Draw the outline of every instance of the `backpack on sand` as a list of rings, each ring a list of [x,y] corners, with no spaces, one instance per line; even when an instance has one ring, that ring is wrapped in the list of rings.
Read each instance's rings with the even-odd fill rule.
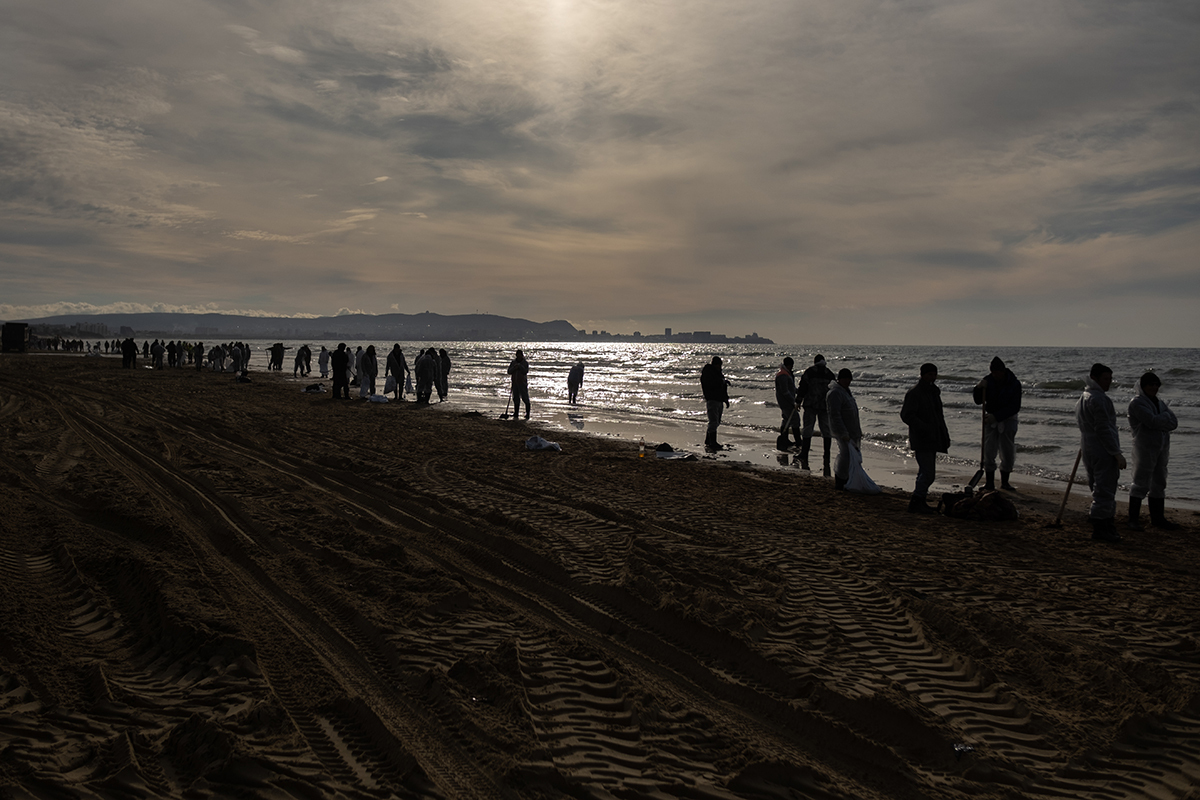
[[[962,492],[943,494],[938,505],[938,510],[944,515],[957,518],[991,522],[1016,520],[1020,517],[1016,506],[999,491],[985,491],[975,494],[969,494]]]

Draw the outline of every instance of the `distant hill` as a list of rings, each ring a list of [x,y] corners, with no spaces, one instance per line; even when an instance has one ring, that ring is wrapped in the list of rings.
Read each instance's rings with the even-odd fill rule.
[[[541,323],[523,319],[484,314],[462,315],[419,314],[347,315],[303,319],[279,317],[253,317],[225,314],[134,313],[130,314],[63,315],[23,320],[34,326],[46,326],[98,331],[105,325],[107,333],[98,333],[103,338],[117,338],[123,328],[131,329],[136,337],[163,336],[177,338],[259,339],[263,338],[300,339],[393,339],[399,341],[510,341],[572,341],[584,338],[569,322],[562,320]]]
[[[72,314],[9,321],[29,323],[34,331],[46,335],[61,334],[64,338],[111,339],[124,337],[206,340],[270,339],[311,342],[336,340],[407,341],[532,341],[555,342],[580,341],[610,341],[743,343],[774,344],[771,340],[752,334],[737,338],[705,331],[640,335],[611,334],[604,332],[583,333],[566,320],[540,322],[487,314],[445,315],[425,312],[420,314],[346,315],[302,319],[281,317],[252,317],[226,314],[148,313],[110,314]]]

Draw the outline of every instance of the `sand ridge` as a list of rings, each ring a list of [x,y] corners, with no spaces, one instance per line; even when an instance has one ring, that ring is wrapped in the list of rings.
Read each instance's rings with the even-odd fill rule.
[[[1049,796],[1103,798],[1188,797],[1200,774],[1196,515],[1177,513],[1185,531],[1130,534],[1119,548],[1092,544],[1076,498],[1061,530],[1046,528],[1058,507],[1052,496],[1020,494],[1021,520],[995,525],[909,515],[899,492],[866,498],[834,492],[828,479],[727,463],[638,460],[635,446],[556,432],[564,452],[526,452],[522,441],[542,428],[441,408],[331,400],[260,372],[246,385],[209,372],[128,370],[105,358],[6,355],[0,362],[0,599],[0,797],[758,797],[884,798]]]

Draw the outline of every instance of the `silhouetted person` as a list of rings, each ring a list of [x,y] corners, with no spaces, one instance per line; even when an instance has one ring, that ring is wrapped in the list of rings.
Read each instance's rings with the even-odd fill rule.
[[[432,347],[423,351],[415,363],[417,403],[429,403],[437,380],[439,360],[436,352]]]
[[[410,371],[403,353],[397,342],[387,357],[385,365],[385,378],[389,373],[395,378],[396,384],[395,392],[397,400],[402,399],[405,392],[405,380]]]
[[[330,365],[330,353],[325,346],[322,346],[318,358],[318,363],[322,379],[328,377]]]
[[[333,373],[333,399],[349,399],[349,371],[350,355],[344,343],[340,343],[330,357],[331,366]]]
[[[826,404],[829,417],[831,436],[837,440],[839,449],[838,455],[834,466],[835,490],[844,489],[849,477],[849,462],[851,445],[861,451],[862,432],[860,423],[858,406],[850,390],[853,375],[850,370],[844,368],[839,371],[836,382],[828,391]]]
[[[136,362],[138,349],[134,341],[131,337],[121,341],[122,363],[122,368],[136,368]]]
[[[522,401],[525,407],[525,420],[529,419],[531,409],[528,388],[528,379],[529,365],[522,350],[518,348],[513,359],[508,368],[507,374],[511,376],[511,384],[512,400],[514,409],[513,418],[517,420]]]
[[[802,445],[802,438],[801,419],[796,406],[796,391],[794,373],[794,360],[790,357],[785,357],[780,368],[775,377],[775,391],[776,401],[782,415],[781,434],[786,435],[786,428],[791,428],[796,446]]]
[[[809,469],[808,459],[815,423],[819,423],[823,442],[823,473],[826,477],[830,476],[831,438],[826,402],[830,382],[836,377],[827,367],[823,355],[819,354],[814,357],[814,364],[803,373],[800,383],[801,389],[800,403],[803,409],[803,422],[802,443],[800,457],[802,469]]]
[[[1076,419],[1081,435],[1081,451],[1092,496],[1089,518],[1093,526],[1093,540],[1114,543],[1122,541],[1115,525],[1115,495],[1120,471],[1126,467],[1126,461],[1121,451],[1115,409],[1107,393],[1113,381],[1113,370],[1100,363],[1095,363],[1085,381],[1085,388],[1076,405]]]
[[[995,490],[996,455],[999,451],[1000,461],[1001,489],[1015,490],[1008,480],[1015,462],[1015,437],[1018,427],[1018,415],[1021,408],[1023,390],[1020,381],[998,356],[990,362],[990,373],[981,380],[972,391],[975,404],[983,405],[985,410],[983,440],[984,462],[980,465],[986,472],[985,490]]]
[[[360,362],[360,397],[369,397],[375,394],[375,380],[378,373],[377,357],[374,345],[369,345],[364,352]]]
[[[936,477],[936,456],[938,452],[947,453],[950,445],[950,436],[945,422],[940,390],[935,384],[938,374],[937,366],[928,362],[921,366],[919,382],[906,393],[900,416],[908,426],[910,446],[914,452],[918,467],[915,486],[908,509],[912,513],[935,514],[937,510],[927,505],[926,499],[929,489]]]
[[[438,392],[440,401],[444,401],[448,395],[448,378],[451,368],[451,361],[446,350],[442,348],[438,350],[439,361]]]
[[[728,408],[730,404],[728,392],[729,383],[722,371],[723,360],[715,355],[709,363],[702,368],[700,380],[703,395],[705,400],[708,423],[705,442],[706,449],[713,451],[722,449],[716,438],[724,408]]]
[[[1171,434],[1178,426],[1177,417],[1164,400],[1157,398],[1162,381],[1154,372],[1147,372],[1140,378],[1137,395],[1129,402],[1127,413],[1132,432],[1132,475],[1129,506],[1129,526],[1135,530],[1140,530],[1140,505],[1147,496],[1152,526],[1168,530],[1178,530],[1181,526],[1165,518],[1165,494]]]
[[[584,363],[580,359],[570,370],[568,376],[568,400],[569,404],[573,405],[577,404],[578,392],[584,380]]]

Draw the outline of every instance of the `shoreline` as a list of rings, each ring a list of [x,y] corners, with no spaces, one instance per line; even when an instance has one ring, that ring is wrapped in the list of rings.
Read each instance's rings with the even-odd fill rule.
[[[765,470],[802,474],[796,452],[783,453],[775,449],[768,433],[724,426],[719,429],[719,440],[728,448],[713,454],[706,453],[703,445],[704,423],[684,420],[674,423],[617,414],[581,404],[573,410],[554,409],[540,417],[535,413],[527,425],[545,430],[544,438],[553,438],[553,432],[575,433],[623,443],[636,448],[641,438],[645,438],[648,451],[661,442],[669,443],[673,449],[692,453],[702,460],[720,463],[738,463]],[[875,446],[867,439],[862,453],[864,470],[884,490],[911,494],[917,471],[915,457]],[[1068,482],[1014,471],[1009,480],[1019,491],[1003,493],[1020,506],[1023,499],[1035,499],[1039,508],[1050,502],[1060,504]],[[978,468],[947,460],[939,454],[937,478],[930,490],[931,501],[942,493],[961,491],[969,482]],[[435,403],[430,406],[448,411],[469,406],[486,416],[491,414],[498,420],[499,414],[487,399],[469,395],[461,402],[452,393],[445,403]],[[1084,471],[1081,464],[1063,514],[1075,511],[1086,513],[1090,502]],[[814,436],[809,477],[832,481],[822,477],[822,441]],[[1190,512],[1200,512],[1200,501],[1168,498],[1169,507]],[[1128,490],[1117,492],[1119,517],[1128,503]],[[831,467],[837,456],[837,444],[831,443]]]

